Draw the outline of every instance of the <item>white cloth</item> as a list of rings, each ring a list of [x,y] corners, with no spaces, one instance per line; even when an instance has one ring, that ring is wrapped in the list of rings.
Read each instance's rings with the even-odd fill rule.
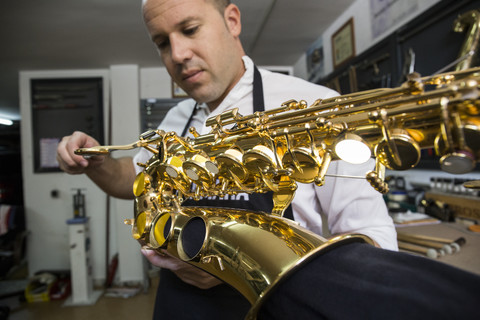
[[[332,234],[353,233],[359,233],[367,235],[377,242],[383,249],[398,250],[394,225],[389,215],[382,195],[373,189],[365,179],[354,179],[326,177],[325,186],[319,187],[313,184],[299,184],[292,205],[294,220],[315,233],[322,234],[322,212],[328,220],[328,228]],[[320,98],[324,99],[338,95],[335,91],[297,78],[260,69],[263,83],[265,106],[266,110],[279,107],[282,103],[291,99],[304,100],[310,105],[316,100]],[[205,103],[200,105],[190,125],[196,128],[200,134],[206,134],[211,130],[204,125],[207,117],[214,116],[234,107],[239,108],[239,113],[243,115],[253,114],[253,62],[249,57],[243,57],[246,71],[244,75],[234,88],[211,114]],[[195,103],[191,98],[181,102],[167,113],[159,128],[167,132],[174,131],[180,135],[193,111]],[[366,172],[373,168],[373,161],[360,165],[352,165],[342,161],[333,161],[328,170],[328,174],[365,176]],[[144,163],[152,156],[149,152],[142,149],[134,158],[134,165],[138,162]],[[137,172],[141,171],[141,167],[136,167]]]

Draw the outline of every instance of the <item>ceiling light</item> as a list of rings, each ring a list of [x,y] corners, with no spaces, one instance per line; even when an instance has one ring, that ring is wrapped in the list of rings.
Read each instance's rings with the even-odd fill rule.
[[[335,147],[335,151],[338,157],[343,160],[350,163],[355,164],[359,164],[364,163],[370,159],[371,155],[371,150],[361,138],[357,135],[350,133],[346,133],[337,143]]]
[[[0,118],[0,123],[1,125],[5,125],[9,126],[13,125],[13,121],[9,119],[4,118]]]

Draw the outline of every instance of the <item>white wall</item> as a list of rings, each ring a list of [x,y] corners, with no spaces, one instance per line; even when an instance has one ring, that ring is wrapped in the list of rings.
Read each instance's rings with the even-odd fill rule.
[[[137,141],[140,131],[139,106],[140,101],[139,88],[139,70],[137,65],[117,65],[110,67],[111,87],[111,105],[112,109],[111,116],[112,129],[111,136],[112,138],[111,145],[123,145]],[[111,198],[111,214],[112,227],[116,229],[116,238],[112,236],[112,240],[117,244],[117,251],[119,254],[119,262],[118,275],[121,282],[130,281],[137,281],[143,279],[143,257],[140,252],[140,245],[132,238],[130,225],[124,225],[124,220],[133,218],[133,201]],[[117,151],[112,153],[113,157],[133,156],[137,150],[129,151]]]
[[[140,71],[140,95],[141,99],[156,98],[171,98],[172,94],[171,89],[171,79],[165,67],[159,67],[157,68],[142,68]]]

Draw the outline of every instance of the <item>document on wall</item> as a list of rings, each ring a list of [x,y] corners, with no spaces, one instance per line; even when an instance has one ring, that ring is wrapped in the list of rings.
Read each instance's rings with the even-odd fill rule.
[[[45,169],[48,168],[58,168],[59,166],[56,157],[56,152],[60,139],[58,138],[40,138],[40,167]]]
[[[372,15],[371,19],[372,23],[372,35],[374,40],[383,33],[399,23],[404,19],[413,13],[418,10],[419,4],[418,5],[419,0],[370,0],[370,6]]]

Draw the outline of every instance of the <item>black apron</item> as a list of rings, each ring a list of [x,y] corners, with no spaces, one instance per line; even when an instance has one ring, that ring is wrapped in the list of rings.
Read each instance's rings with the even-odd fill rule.
[[[164,319],[187,320],[197,319],[202,320],[227,319],[231,320],[244,318],[250,308],[250,303],[240,294],[236,290],[225,284],[222,284],[206,290],[187,284],[177,277],[174,273],[167,269],[161,269],[159,285],[156,298],[154,314],[154,320]],[[238,195],[220,199],[216,198],[210,199],[205,198],[199,201],[187,200],[181,205],[186,206],[198,206],[221,207],[244,209],[267,212],[271,212],[273,208],[272,192],[261,194],[248,194],[248,202],[246,196]],[[254,65],[253,98],[253,112],[263,112],[265,108],[262,79],[258,68]],[[196,104],[181,136],[186,134],[197,108]],[[283,215],[288,218],[293,219],[293,212],[290,204]]]

